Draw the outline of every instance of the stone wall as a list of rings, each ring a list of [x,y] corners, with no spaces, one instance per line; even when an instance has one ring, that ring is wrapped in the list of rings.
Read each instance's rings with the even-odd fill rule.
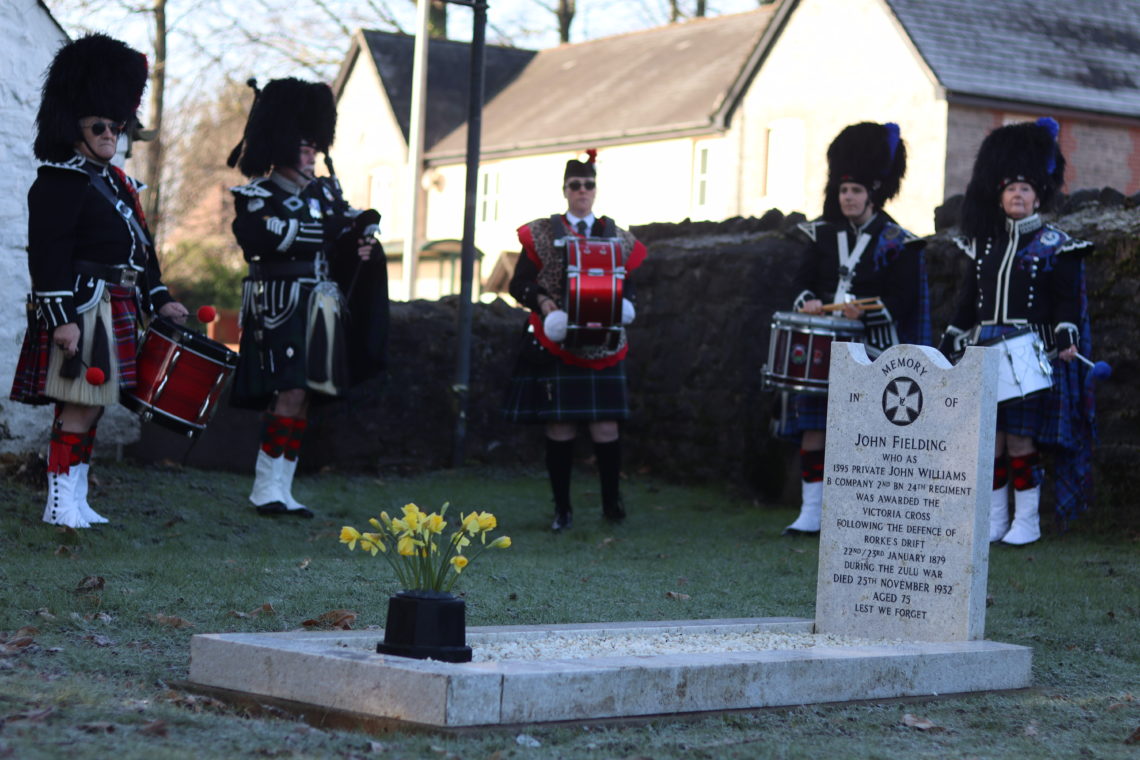
[[[774,395],[761,389],[761,369],[766,360],[771,312],[788,309],[793,297],[791,279],[799,247],[784,234],[799,216],[781,220],[778,211],[759,219],[649,226],[634,230],[650,247],[650,258],[637,273],[638,317],[630,329],[631,352],[628,366],[635,417],[625,426],[627,471],[646,471],[676,480],[724,482],[752,492],[767,502],[795,503],[799,491],[794,443],[772,439],[768,430]],[[392,304],[391,377],[362,386],[350,401],[317,408],[303,453],[303,467],[375,472],[420,470],[448,466],[453,443],[456,299]],[[1140,488],[1140,406],[1132,389],[1137,376],[1140,315],[1140,208],[1103,210],[1095,203],[1058,221],[1068,231],[1099,242],[1088,262],[1088,280],[1096,343],[1095,357],[1112,363],[1116,372],[1099,389],[1099,417],[1102,441],[1096,457],[1102,501],[1125,505]],[[475,307],[467,462],[541,465],[541,431],[503,422],[498,411],[525,320],[524,312],[500,302]],[[257,414],[224,410],[186,461],[200,466],[251,470],[257,446]],[[954,287],[965,271],[965,262],[944,233],[930,239],[927,256],[936,331],[940,333],[952,308]],[[145,426],[143,442],[132,451],[148,459],[183,457],[188,444],[152,426]],[[586,444],[579,445],[579,457],[589,456]]]

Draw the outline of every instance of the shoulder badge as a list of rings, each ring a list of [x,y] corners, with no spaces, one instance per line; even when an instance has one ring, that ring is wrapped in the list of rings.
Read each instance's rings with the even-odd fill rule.
[[[258,178],[247,184],[229,188],[232,193],[249,197],[256,197],[265,198],[272,197],[271,191],[261,186],[264,182],[266,178]]]

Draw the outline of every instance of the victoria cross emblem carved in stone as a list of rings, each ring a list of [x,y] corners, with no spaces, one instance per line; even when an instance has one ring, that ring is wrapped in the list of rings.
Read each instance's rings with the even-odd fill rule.
[[[907,377],[899,377],[890,381],[885,388],[882,399],[882,405],[884,413],[888,420],[896,425],[905,426],[915,421],[921,412],[923,403],[923,396],[921,390],[916,381]]]

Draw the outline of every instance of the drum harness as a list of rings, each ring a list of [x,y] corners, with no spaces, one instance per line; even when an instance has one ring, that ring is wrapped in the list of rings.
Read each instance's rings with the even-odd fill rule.
[[[862,256],[870,244],[872,236],[865,232],[859,232],[854,249],[849,248],[846,230],[838,230],[837,235],[837,246],[840,263],[838,270],[839,280],[834,299],[835,303],[846,303],[854,298],[850,291],[855,275],[855,270]],[[898,343],[897,328],[885,305],[880,309],[865,313],[866,332],[864,342],[869,349],[868,354],[873,360],[887,348]]]

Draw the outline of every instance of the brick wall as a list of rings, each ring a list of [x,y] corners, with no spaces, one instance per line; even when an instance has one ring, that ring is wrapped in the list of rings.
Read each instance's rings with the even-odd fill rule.
[[[1088,118],[1084,119],[1064,116],[1057,119],[1061,127],[1060,142],[1068,164],[1065,192],[1088,188],[1113,187],[1129,195],[1140,190],[1140,121],[1130,126]],[[979,145],[989,131],[1004,124],[1034,120],[1050,113],[1046,110],[1038,112],[1020,112],[955,105],[949,108],[947,143],[945,196],[948,197],[965,191]]]

